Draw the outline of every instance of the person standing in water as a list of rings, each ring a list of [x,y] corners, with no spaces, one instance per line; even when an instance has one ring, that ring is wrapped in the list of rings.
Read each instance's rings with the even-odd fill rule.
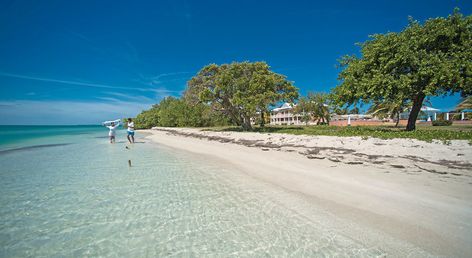
[[[134,123],[131,118],[128,118],[127,129],[127,138],[130,143],[134,143]]]
[[[109,127],[109,135],[110,143],[115,143],[116,129],[119,127],[120,123],[121,122],[117,122],[115,126],[115,122],[111,122],[110,126],[107,126],[108,129]]]

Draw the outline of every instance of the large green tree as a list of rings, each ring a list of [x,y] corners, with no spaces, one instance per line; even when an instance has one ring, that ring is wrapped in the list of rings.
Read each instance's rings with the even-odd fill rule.
[[[273,72],[265,62],[232,62],[234,63],[221,65],[211,64],[203,68],[188,82],[188,86],[185,95],[190,99],[197,99],[202,102],[211,105],[212,109],[224,113],[235,124],[241,126],[246,130],[252,129],[251,120],[259,113],[262,117],[268,110],[269,106],[281,101],[292,101],[298,97],[298,89],[282,75]],[[263,116],[261,121],[265,120]]]
[[[134,120],[136,128],[139,129],[148,129],[159,125],[159,105],[157,104],[151,108],[143,111],[139,114],[137,116]]]
[[[154,126],[177,127],[193,127],[214,126],[229,125],[228,120],[220,114],[216,114],[212,112],[209,106],[203,103],[193,103],[188,101],[184,98],[166,97],[150,109],[142,112],[135,118],[135,123],[137,128],[150,128]]]
[[[428,96],[438,96],[458,92],[465,96],[472,94],[472,16],[463,16],[457,9],[446,18],[439,18],[429,19],[423,25],[411,19],[408,26],[402,31],[397,33],[377,34],[373,35],[370,40],[360,44],[362,56],[360,58],[353,56],[345,56],[340,62],[343,69],[339,74],[340,84],[332,90],[334,98],[339,105],[348,105],[360,102],[373,103],[389,102],[396,103],[404,103],[410,101],[412,105],[406,130],[414,130],[416,121],[424,100]]]

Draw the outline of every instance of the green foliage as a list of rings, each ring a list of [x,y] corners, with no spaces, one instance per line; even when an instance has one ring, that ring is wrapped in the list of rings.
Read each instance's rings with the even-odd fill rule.
[[[358,107],[357,106],[348,111],[348,114],[359,114],[360,111]]]
[[[472,61],[472,16],[464,16],[456,10],[446,18],[436,18],[427,20],[423,25],[412,20],[404,30],[398,33],[376,34],[372,36],[370,40],[360,44],[362,57],[346,56],[341,59],[340,64],[344,68],[339,75],[341,84],[333,89],[333,98],[339,106],[355,104],[360,102],[371,103],[369,102],[379,103],[383,102],[398,103],[413,102],[408,123],[407,130],[415,130],[415,122],[424,100],[426,96],[438,96],[450,93],[459,92],[463,95],[472,94]]]
[[[445,142],[452,140],[467,140],[472,144],[472,126],[454,126],[442,127],[420,126],[416,131],[407,131],[404,129],[394,127],[380,126],[351,126],[347,127],[333,126],[320,126],[293,126],[289,127],[285,126],[273,126],[262,128],[254,128],[253,131],[265,133],[282,133],[300,135],[322,135],[331,136],[352,137],[350,136],[381,138],[382,139],[405,138],[411,138],[430,142],[433,140],[439,140]],[[231,128],[221,128],[216,130],[231,131],[239,131],[239,128],[229,127]]]
[[[215,114],[211,111],[209,106],[202,103],[188,103],[184,98],[166,97],[159,104],[155,105],[149,110],[144,111],[135,118],[135,122],[136,128],[142,129],[143,128],[150,128],[154,126],[175,127],[193,127],[216,126],[229,125],[228,121],[219,114]]]
[[[242,126],[247,129],[251,129],[251,118],[257,118],[257,122],[263,125],[269,120],[268,110],[269,106],[283,100],[292,100],[298,97],[298,90],[283,76],[270,71],[269,66],[263,62],[252,63],[244,62],[240,63],[225,64],[220,66],[214,65],[209,65],[204,68],[188,82],[188,86],[182,98],[168,97],[163,99],[160,103],[155,105],[149,110],[144,111],[136,117],[135,122],[137,128],[149,128],[154,126],[177,127],[190,127],[221,126],[235,124]]]
[[[405,102],[382,101],[384,102],[374,102],[371,106],[367,112],[368,113],[381,119],[389,118],[390,119],[394,119],[396,122],[395,126],[398,126],[398,124],[400,120],[400,113],[406,110],[406,107],[409,106],[409,103],[404,101]]]
[[[148,129],[159,125],[159,105],[154,105],[151,109],[143,111],[139,114],[137,116],[134,120],[136,129]]]
[[[446,114],[444,113],[441,113],[437,114],[437,120],[446,120]]]
[[[179,105],[180,101],[179,100],[173,97],[165,97],[159,104],[159,126],[172,127],[178,126],[177,125],[177,119],[182,115],[178,113],[181,109]]]
[[[185,94],[186,98],[195,102],[197,100],[211,105],[212,109],[222,112],[234,123],[246,129],[251,129],[251,118],[256,116],[257,111],[264,112],[268,111],[269,106],[281,101],[293,100],[298,97],[298,90],[282,75],[272,72],[269,66],[264,62],[241,62],[243,63],[234,62],[234,63],[221,65],[211,64],[200,70],[188,83],[188,87]],[[264,122],[264,118],[260,121]]]
[[[306,124],[308,124],[312,119],[311,115],[307,112],[303,112],[303,111],[299,114],[301,114],[300,120]]]
[[[456,113],[452,115],[449,117],[453,120],[461,120],[462,117],[460,113]]]
[[[270,113],[268,112],[258,112],[259,116],[258,114],[255,118],[255,124],[258,125],[262,126],[262,128],[266,124],[270,123]]]
[[[330,111],[327,103],[328,101],[328,94],[324,93],[317,93],[309,92],[307,96],[300,98],[294,110],[294,112],[302,115],[301,120],[306,123],[312,120],[316,121],[318,125],[319,124],[329,124],[330,118]]]
[[[432,121],[432,125],[435,126],[450,126],[452,125],[452,121],[448,120],[434,120],[436,121]]]
[[[404,111],[405,107],[405,103],[399,103],[384,101],[386,102],[377,102],[372,104],[368,110],[367,113],[382,119],[387,118],[393,119],[398,117],[400,113]]]
[[[343,108],[340,107],[334,103],[333,112],[338,115],[347,115],[349,113],[349,109],[347,107]],[[330,99],[334,96],[330,95]]]

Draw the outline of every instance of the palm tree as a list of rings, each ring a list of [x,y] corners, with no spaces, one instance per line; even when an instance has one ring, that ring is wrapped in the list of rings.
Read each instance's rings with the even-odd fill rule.
[[[314,118],[318,120],[317,124],[320,124],[320,122],[324,124],[329,124],[330,118],[330,112],[328,104],[327,105],[328,99],[328,94],[324,93],[311,93],[313,94],[308,94],[309,99],[311,98],[313,102],[314,102],[316,107],[316,111],[314,114]]]
[[[395,120],[396,122],[395,126],[397,127],[399,123],[400,119],[400,113],[402,113],[405,109],[407,105],[405,102],[376,102],[368,109],[367,113],[374,115],[380,118],[389,118]]]
[[[456,106],[456,110],[457,110],[472,109],[472,96],[468,96],[468,97],[462,99],[462,101]]]
[[[326,103],[328,100],[328,95],[325,93],[313,93],[311,92],[305,97],[300,98],[299,102],[295,110],[295,112],[302,114],[302,118],[307,124],[310,119],[314,120],[319,124],[329,124],[330,118],[330,113],[328,105]]]
[[[408,111],[412,106],[412,102],[408,101],[401,100],[396,102],[392,101],[385,102],[377,101],[379,102],[374,102],[372,106],[368,109],[367,113],[374,115],[380,118],[389,118],[396,121],[395,127],[397,127],[399,123],[400,119],[400,114],[405,111]],[[432,106],[430,99],[424,99],[424,105]]]
[[[310,110],[314,109],[312,104],[308,99],[307,97],[301,97],[298,102],[294,110],[295,113],[301,114],[301,121],[308,125],[309,121],[313,120],[312,119]]]

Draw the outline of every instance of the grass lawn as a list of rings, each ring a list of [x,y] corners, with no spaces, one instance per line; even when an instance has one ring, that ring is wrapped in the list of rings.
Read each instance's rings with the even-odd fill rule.
[[[472,143],[472,125],[433,126],[429,125],[417,125],[417,130],[413,131],[405,131],[403,127],[385,126],[352,126],[348,127],[334,126],[267,126],[263,128],[259,127],[254,127],[253,132],[270,133],[282,133],[300,135],[315,135],[338,136],[357,136],[365,138],[371,137],[384,139],[401,138],[410,138],[425,141],[440,140],[447,143],[451,140],[468,140],[471,145]],[[205,130],[220,131],[242,131],[241,127],[213,127]]]

